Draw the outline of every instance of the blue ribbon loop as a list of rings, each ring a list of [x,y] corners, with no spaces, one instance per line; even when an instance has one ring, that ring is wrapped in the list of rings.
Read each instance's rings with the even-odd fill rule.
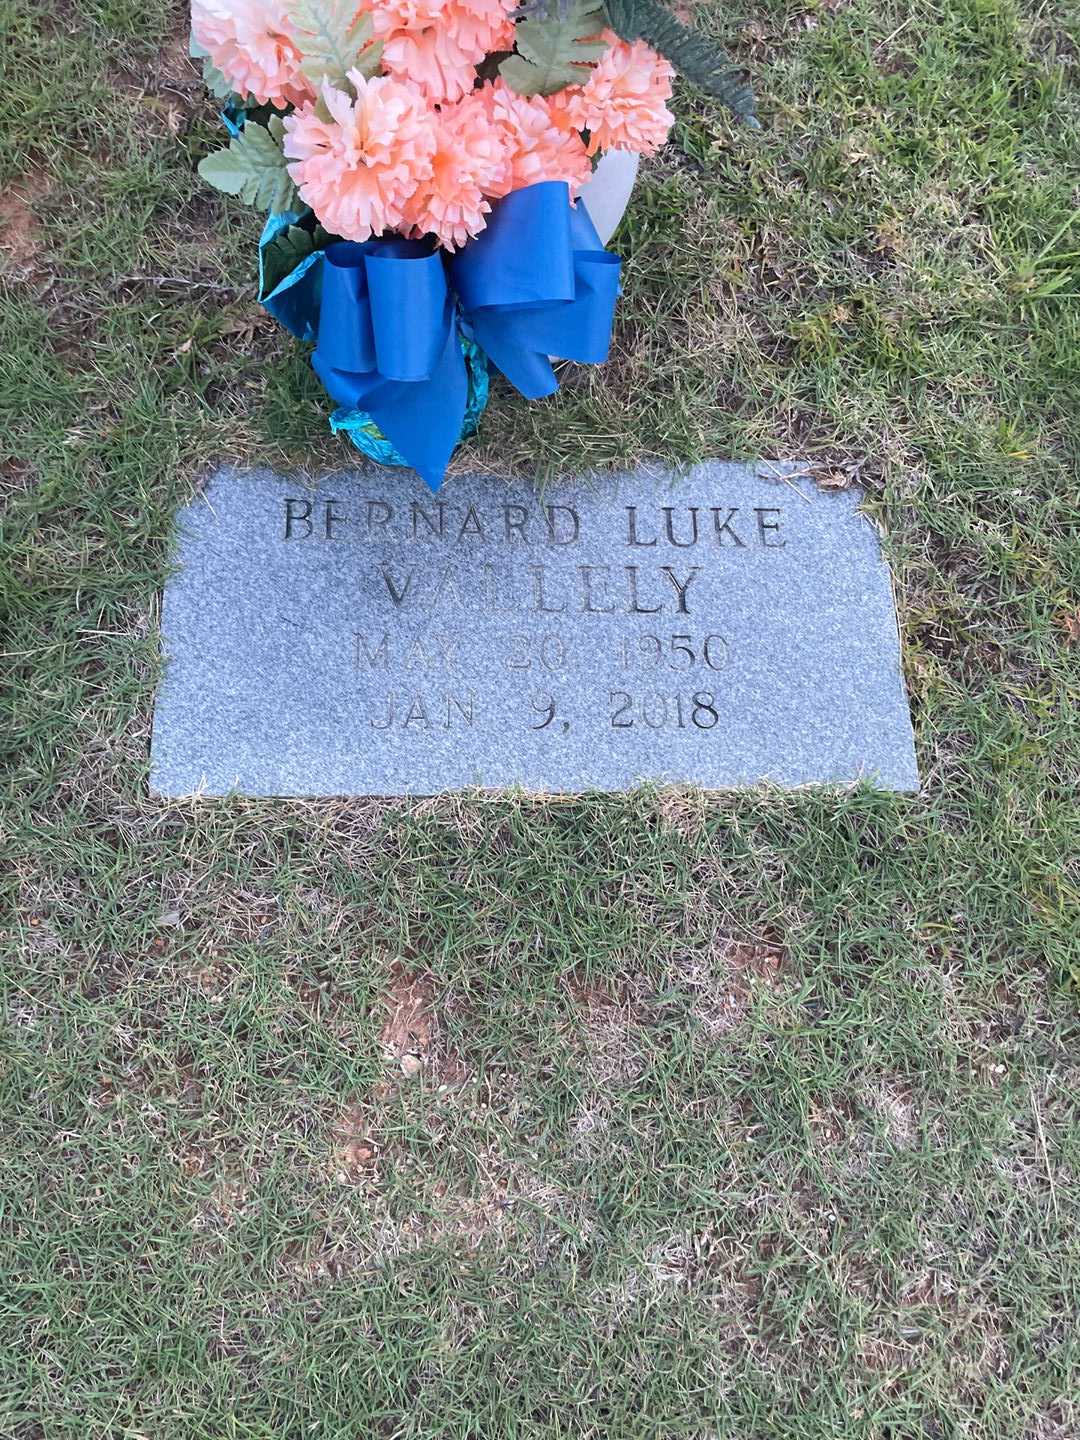
[[[548,356],[600,364],[608,358],[612,317],[619,290],[620,259],[604,250],[583,204],[571,207],[564,182],[542,182],[510,194],[494,211],[485,230],[467,245],[451,263],[454,284],[477,342],[503,374],[526,398],[536,399],[554,392],[559,387]]]
[[[438,488],[461,432],[468,387],[466,367],[456,333],[454,309],[441,256],[422,243],[403,240],[374,240],[361,243],[343,241],[326,249],[317,345],[311,362],[322,383],[338,405],[367,412],[391,442],[434,490]]]
[[[311,364],[336,404],[366,412],[433,490],[438,490],[461,432],[468,396],[468,375],[458,332],[460,326],[525,397],[539,398],[559,388],[548,356],[596,364],[607,359],[614,306],[619,292],[620,260],[603,249],[584,205],[571,206],[565,182],[543,182],[510,194],[496,206],[484,231],[449,260],[429,242],[394,238],[334,244],[306,259],[262,301],[266,308],[301,338],[318,339]],[[297,215],[272,217],[263,233],[264,245]]]

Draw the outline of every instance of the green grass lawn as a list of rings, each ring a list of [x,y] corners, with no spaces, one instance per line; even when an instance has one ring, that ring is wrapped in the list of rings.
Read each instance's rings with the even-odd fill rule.
[[[1070,7],[1004,0],[825,0],[711,17],[755,74],[764,129],[754,134],[685,93],[673,141],[645,175],[616,243],[628,262],[613,363],[569,375],[559,397],[528,407],[501,384],[461,467],[534,472],[641,458],[796,457],[826,483],[862,482],[894,563],[924,794],[606,795],[557,804],[450,797],[414,803],[159,802],[146,796],[157,613],[172,512],[213,459],[315,467],[348,462],[303,355],[252,301],[257,216],[203,188],[193,170],[217,129],[186,55],[185,13],[158,0],[0,0],[0,390],[5,704],[0,936],[0,1436],[163,1440],[278,1440],[282,1437],[691,1437],[695,1440],[1075,1440],[1080,1433],[1080,1025],[1073,985],[1080,976],[1080,499],[1080,112]]]

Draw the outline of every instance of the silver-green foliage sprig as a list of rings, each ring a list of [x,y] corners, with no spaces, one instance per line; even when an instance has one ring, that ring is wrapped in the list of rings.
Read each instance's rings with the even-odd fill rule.
[[[286,159],[282,151],[283,127],[281,116],[270,115],[266,127],[249,120],[226,148],[207,155],[197,166],[201,177],[216,188],[245,202],[278,213],[298,208],[297,191],[288,173]]]
[[[349,72],[356,71],[369,78],[378,70],[382,49],[381,43],[373,41],[373,16],[357,7],[355,0],[296,0],[290,12],[296,41],[301,55],[301,71],[317,90],[325,78],[338,89],[350,91]]]

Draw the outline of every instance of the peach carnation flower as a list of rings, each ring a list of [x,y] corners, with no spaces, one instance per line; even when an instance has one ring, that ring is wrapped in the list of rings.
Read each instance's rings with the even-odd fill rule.
[[[258,102],[283,108],[288,104],[302,104],[313,97],[313,91],[300,69],[300,55],[284,5],[278,0],[192,0],[192,34],[197,44],[207,51],[211,62],[240,96],[253,95]]]
[[[391,75],[414,82],[433,103],[454,101],[469,93],[475,82],[475,66],[491,50],[512,44],[513,26],[505,0],[375,0],[373,15],[375,37],[383,39],[382,64]]]
[[[430,178],[421,184],[405,207],[405,221],[416,238],[432,232],[448,250],[459,248],[485,228],[490,205],[485,197],[495,193],[507,169],[506,138],[502,129],[491,121],[482,107],[468,97],[457,104],[444,106],[436,116],[436,145]]]
[[[511,14],[517,5],[515,0],[475,0],[447,0],[445,12],[447,22],[458,44],[478,62],[491,52],[512,49],[514,44],[514,24]]]
[[[575,129],[589,131],[588,153],[592,155],[601,149],[627,150],[651,155],[663,145],[674,118],[665,105],[672,93],[673,66],[643,42],[626,43],[608,29],[602,33],[609,46],[584,85],[567,88],[556,97],[555,107],[559,117]]]
[[[347,74],[356,92],[355,100],[324,81],[321,95],[330,119],[323,120],[310,105],[285,118],[284,154],[292,161],[288,169],[303,201],[311,207],[325,227],[347,239],[361,241],[402,225],[406,205],[420,185],[430,178],[436,145],[435,116],[417,89],[387,76],[365,79],[357,70]]]
[[[477,103],[484,106],[494,122],[502,128],[506,141],[508,162],[492,195],[502,195],[541,181],[560,180],[567,181],[572,199],[591,175],[591,166],[585,146],[576,130],[560,125],[550,99],[541,96],[521,97],[499,77],[492,85],[483,87],[477,94]]]

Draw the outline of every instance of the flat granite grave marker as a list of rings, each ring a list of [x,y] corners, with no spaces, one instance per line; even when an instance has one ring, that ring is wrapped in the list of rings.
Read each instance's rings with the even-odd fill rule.
[[[630,787],[638,781],[692,782],[707,788],[869,780],[887,789],[916,790],[918,781],[889,572],[854,491],[826,492],[782,465],[750,467],[712,462],[678,474],[643,469],[612,479],[533,489],[483,477],[454,478],[434,497],[412,472],[357,471],[321,478],[316,487],[266,472],[219,472],[179,515],[178,568],[166,585],[161,621],[166,665],[154,715],[150,781],[155,792],[296,796],[429,794],[457,788],[518,786],[550,794]]]

